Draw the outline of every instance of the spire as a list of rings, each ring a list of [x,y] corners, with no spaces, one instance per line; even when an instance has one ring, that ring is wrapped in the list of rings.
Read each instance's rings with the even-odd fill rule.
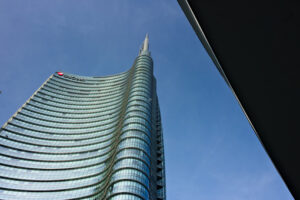
[[[144,41],[140,50],[139,55],[150,55],[149,48],[149,38],[148,33],[147,33]]]
[[[147,32],[143,45],[143,51],[148,51],[149,45],[149,39],[148,34]]]

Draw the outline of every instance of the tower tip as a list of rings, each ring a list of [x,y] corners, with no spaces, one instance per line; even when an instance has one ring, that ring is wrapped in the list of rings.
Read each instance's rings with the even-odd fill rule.
[[[149,54],[149,35],[147,32],[141,49],[139,55],[141,55],[143,53]]]

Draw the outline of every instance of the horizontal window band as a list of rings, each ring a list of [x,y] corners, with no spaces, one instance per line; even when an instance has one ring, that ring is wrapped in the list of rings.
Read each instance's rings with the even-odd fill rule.
[[[14,138],[8,138],[1,135],[0,134],[0,138],[2,138],[8,140],[8,139],[15,142],[24,144],[29,145],[41,147],[58,148],[71,148],[84,147],[99,144],[107,142],[113,138],[115,136],[110,137],[110,138],[98,141],[93,141],[89,143],[77,145],[60,145],[58,144],[62,141],[56,140],[57,145],[49,145],[49,141],[47,145],[45,144],[28,142],[23,140],[18,140]],[[44,139],[42,139],[46,142],[50,140]],[[72,141],[71,137],[70,140],[71,141]],[[113,135],[112,133],[111,135]],[[99,138],[101,138],[100,136]]]
[[[129,73],[128,75],[118,80],[109,82],[107,81],[96,81],[93,83],[81,82],[77,82],[71,79],[63,78],[59,76],[54,75],[50,80],[54,80],[57,81],[64,83],[70,83],[68,84],[84,88],[97,88],[103,86],[101,87],[115,86],[120,84],[121,83],[126,82],[127,79],[128,81],[129,75],[128,77]]]
[[[22,151],[49,155],[58,155],[79,154],[84,154],[90,152],[99,151],[105,149],[109,147],[115,143],[115,139],[113,138],[112,137],[111,141],[103,142],[105,144],[99,145],[86,145],[82,147],[48,147],[44,146],[44,148],[40,148],[42,147],[32,144],[27,144],[19,142],[11,141],[12,142],[19,143],[19,145],[12,146],[7,144],[0,144],[3,147],[18,150],[22,149]],[[30,146],[35,148],[24,148],[24,146]],[[85,147],[87,148],[82,148]]]
[[[52,100],[52,98],[56,99],[60,99],[61,100],[66,101],[66,103],[71,102],[69,103],[74,102],[78,103],[78,99],[74,98],[67,97],[61,96],[62,95],[56,96],[59,95],[55,93],[50,91],[44,90],[39,90],[37,94],[33,96],[35,97],[36,95],[42,98],[45,96],[43,95],[49,96]],[[116,95],[110,98],[105,101],[97,99],[80,99],[80,102],[88,103],[97,103],[97,104],[101,102],[101,104],[107,103],[111,101],[108,100],[114,101],[119,99],[123,99],[124,94],[120,95]]]
[[[138,197],[144,200],[146,200],[141,194],[136,191],[139,191],[137,187],[134,187],[136,192],[137,193],[129,192],[125,191],[127,192],[122,191],[114,193],[111,194],[106,197],[108,199],[112,198],[114,196],[121,194],[130,194]],[[145,191],[147,191],[147,195],[149,195],[149,191],[148,188],[139,182],[134,180],[128,179],[120,179],[122,180],[118,180],[110,183],[108,188],[113,185],[120,182],[135,182],[139,184],[144,187]],[[127,189],[129,187],[128,185]]]
[[[121,75],[112,75],[110,79],[109,76],[99,78],[83,77],[75,75],[67,74],[64,75],[67,76],[74,76],[76,78],[81,78],[85,80],[81,81],[78,81],[71,78],[68,78],[63,76],[59,76],[56,74],[54,74],[54,77],[59,78],[57,79],[67,80],[75,83],[89,85],[93,85],[93,84],[101,82],[102,83],[109,83],[118,81],[123,79],[127,77],[125,76],[128,76],[130,72],[130,70]]]
[[[103,100],[106,99],[117,96],[120,96],[120,92],[118,91],[113,92],[109,94],[101,95],[82,95],[78,94],[75,92],[59,90],[58,88],[52,88],[51,86],[45,85],[44,86],[40,91],[44,91],[50,92],[57,95],[61,95],[65,97],[69,97],[73,99],[82,99],[80,98],[87,99],[95,99],[95,98]],[[121,93],[124,94],[126,93]]]
[[[54,79],[50,79],[47,83],[47,85],[51,85],[54,87],[59,87],[63,89],[67,89],[72,90],[79,91],[83,93],[94,93],[98,92],[107,93],[117,91],[115,90],[125,89],[128,84],[128,81],[126,80],[122,82],[122,84],[116,86],[100,87],[102,85],[99,85],[99,87],[90,88],[86,88],[78,87],[74,85],[68,84],[68,82],[62,82],[58,80]]]
[[[43,102],[38,98],[35,97],[31,99],[30,102],[32,101],[45,105],[56,108],[70,109],[83,110],[87,110],[100,109],[110,107],[116,107],[122,105],[122,100],[115,102],[110,102],[114,104],[105,105],[102,105],[100,104],[96,106],[86,106],[82,108],[76,108],[76,105],[66,104],[58,103],[56,103],[60,105],[55,105],[55,102]],[[104,111],[108,109],[103,109]],[[68,106],[63,106],[63,105],[67,105]],[[70,107],[73,106],[75,107]]]
[[[65,130],[63,129],[71,130],[75,130],[79,131],[83,129],[84,130],[88,129],[99,128],[99,129],[95,131],[100,132],[107,130],[108,129],[113,129],[119,121],[118,119],[114,119],[116,120],[112,122],[106,122],[108,123],[99,125],[93,124],[93,126],[78,127],[74,127],[70,126],[70,127],[63,126],[59,127],[55,126],[52,124],[50,125],[46,124],[42,124],[18,118],[18,116],[15,116],[12,121],[8,122],[11,124],[16,124],[18,125],[16,121],[22,122],[26,124],[36,126],[36,128],[47,128],[55,130]],[[109,126],[104,128],[101,128],[105,126]],[[18,124],[21,126],[24,126],[20,124]],[[71,132],[70,134],[72,134]]]
[[[27,105],[29,105],[29,106],[37,108],[41,110],[42,113],[43,111],[43,110],[57,113],[64,114],[68,114],[75,115],[73,116],[79,115],[83,117],[84,117],[84,115],[90,116],[89,115],[89,114],[93,114],[95,113],[98,115],[94,115],[99,117],[102,116],[112,114],[115,112],[120,111],[122,110],[118,108],[114,108],[107,110],[102,111],[99,115],[99,111],[89,112],[69,112],[65,110],[55,110],[44,108],[38,105],[35,105],[30,102],[26,104],[25,108],[27,108]],[[109,112],[110,113],[105,113],[105,112]],[[54,106],[53,108],[55,108]],[[28,109],[30,109],[29,107]]]
[[[67,155],[78,154],[82,154],[94,152],[98,151],[102,149],[104,149],[110,146],[111,144],[101,148],[88,149],[83,151],[69,152],[61,152],[63,153],[57,152],[45,152],[39,151],[27,150],[18,148],[11,146],[6,145],[4,144],[0,144],[0,146],[4,147],[5,148],[16,150],[22,152],[22,151],[30,153],[42,154],[47,155]],[[113,141],[112,143],[114,143]]]
[[[105,119],[102,115],[102,117],[95,118],[76,118],[72,121],[70,121],[70,118],[67,118],[60,116],[49,115],[45,113],[40,113],[35,111],[31,111],[28,109],[22,109],[17,115],[17,116],[21,115],[25,116],[29,118],[40,120],[48,122],[58,123],[69,124],[92,124],[98,122],[111,120],[112,119],[119,118],[119,112],[115,112],[114,115],[114,116],[109,115],[105,115],[106,117]],[[37,114],[37,116],[34,116],[34,114]],[[54,121],[57,120],[59,121]]]
[[[140,198],[140,197],[130,193],[126,193],[126,192],[124,193],[116,193],[115,195],[111,195],[108,200],[145,200],[144,198]]]
[[[37,97],[45,101],[46,100],[51,102],[58,103],[64,105],[82,106],[100,106],[98,105],[105,106],[114,105],[114,104],[122,102],[123,98],[123,95],[118,96],[111,99],[111,101],[104,102],[102,101],[93,101],[87,102],[89,101],[80,102],[73,100],[71,101],[67,99],[59,98],[52,96],[49,94],[39,92],[32,98],[34,99]]]
[[[100,92],[99,90],[96,92],[81,92],[80,90],[72,88],[70,89],[65,88],[62,86],[57,86],[52,83],[48,82],[50,83],[45,84],[43,88],[45,87],[53,89],[57,91],[62,92],[74,94],[80,96],[95,96],[100,97],[111,96],[113,94],[117,93],[124,92],[124,89],[125,91],[127,87],[122,88],[122,89],[108,90],[104,92]]]
[[[149,196],[149,190],[148,186],[145,185],[145,184],[138,180],[128,178],[124,177],[125,178],[120,178],[116,180],[110,182],[109,186],[113,185],[120,182],[127,182],[125,181],[135,182],[139,184],[144,187],[144,188],[147,192],[147,196]],[[136,191],[135,189],[134,192],[132,190],[132,194],[141,195],[142,198],[142,196],[138,191],[136,187]],[[129,193],[131,192],[129,191],[125,191]],[[126,188],[127,190],[129,189],[127,188]],[[117,193],[112,193],[115,194]],[[135,191],[136,193],[134,193]]]
[[[51,135],[58,135],[73,136],[80,135],[78,136],[89,134],[93,134],[95,133],[102,134],[102,136],[104,136],[115,132],[117,130],[112,128],[111,128],[112,131],[105,134],[102,133],[97,130],[95,131],[86,132],[74,133],[70,134],[72,133],[63,133],[51,132],[43,130],[44,131],[39,130],[38,132],[39,132]],[[16,127],[19,128],[35,132],[37,132],[37,130],[32,128],[27,127],[23,127],[19,125],[15,124],[11,124],[10,121],[8,124]],[[105,132],[110,129],[106,129],[102,132]],[[7,129],[5,126],[4,129]],[[10,130],[9,128],[8,130]]]
[[[80,114],[72,114],[72,116],[66,116],[62,115],[62,112],[46,110],[47,111],[43,110],[39,107],[28,105],[30,106],[26,106],[19,112],[21,112],[24,110],[29,112],[36,113],[40,115],[46,115],[44,116],[54,117],[61,120],[66,119],[79,120],[83,120],[83,121],[88,119],[95,120],[103,120],[114,117],[120,114],[121,112],[121,110],[117,111],[119,110],[112,109],[111,112],[99,115],[91,115],[90,113]],[[49,113],[50,111],[51,113],[51,114]],[[107,110],[106,112],[108,112]],[[70,112],[69,114],[71,114]]]
[[[129,192],[117,192],[119,193],[114,193],[108,196],[107,199],[110,200],[121,200],[125,199],[136,200],[147,200],[148,198],[147,199],[140,197],[140,195],[133,194]],[[135,198],[130,198],[133,197]]]
[[[41,132],[31,128],[25,127],[20,126],[15,124],[9,124],[10,126],[3,128],[4,131],[13,132],[19,135],[27,137],[38,138],[49,140],[51,140],[51,138],[45,137],[38,137],[34,135],[31,135],[35,133],[42,133],[42,135],[46,135],[55,139],[52,140],[61,141],[70,141],[70,137],[73,137],[74,140],[87,140],[93,138],[107,137],[108,135],[115,134],[116,130],[117,129],[112,128],[107,130],[111,130],[109,132],[106,130],[102,132],[96,131],[89,132],[76,134],[64,133],[66,134],[55,133],[47,131],[45,131]],[[32,134],[28,134],[24,133],[23,134],[18,132],[18,130],[25,130],[25,132],[31,132]],[[69,140],[65,139],[59,139],[59,137],[69,138]],[[87,137],[90,135],[94,135],[94,137]],[[84,136],[86,137],[81,137]]]
[[[40,156],[39,158],[41,159],[32,159],[33,158],[32,156],[27,158],[28,157],[20,157],[20,156],[18,153],[16,156],[14,152],[14,155],[10,155],[2,153],[0,153],[3,156],[10,157],[10,158],[22,160],[27,161],[38,162],[42,162],[40,163],[46,162],[50,163],[52,162],[56,163],[57,162],[61,163],[68,162],[79,162],[85,160],[94,159],[100,157],[104,157],[110,151],[102,150],[103,152],[97,154],[93,156],[88,156],[81,158],[77,158],[70,160],[63,159],[61,160],[55,159],[57,160],[52,159],[54,158],[53,156],[57,157],[57,155],[51,154],[50,153],[51,159],[52,160],[47,159],[47,157],[43,157],[41,158],[45,158],[42,161]],[[29,152],[29,154],[37,154],[44,155],[46,154],[42,154],[33,152]],[[64,155],[66,154],[62,154],[60,155]],[[108,146],[107,149],[109,149]],[[98,150],[97,152],[99,152]],[[67,153],[66,155],[68,155]],[[59,154],[58,156],[60,156]]]
[[[150,178],[149,174],[148,174],[144,171],[140,169],[133,167],[135,166],[130,167],[124,166],[125,167],[121,167],[113,170],[112,175],[114,175],[114,174],[123,170],[134,170],[139,172],[143,174],[148,180],[150,183]],[[113,164],[115,165],[118,163]]]

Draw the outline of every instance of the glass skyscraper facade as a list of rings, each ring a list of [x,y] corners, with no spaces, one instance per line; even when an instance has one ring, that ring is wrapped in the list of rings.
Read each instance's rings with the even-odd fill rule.
[[[148,35],[132,67],[126,72],[120,74],[104,77],[87,77],[57,72],[49,77],[42,85],[16,113],[6,122],[0,130],[0,199],[24,200],[29,199],[53,200],[64,199],[100,199],[123,200],[165,200],[165,175],[163,141],[160,112],[156,91],[156,83],[153,73],[153,62],[148,47]]]

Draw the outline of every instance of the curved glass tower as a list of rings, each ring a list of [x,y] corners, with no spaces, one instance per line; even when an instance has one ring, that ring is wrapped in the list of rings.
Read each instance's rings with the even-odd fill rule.
[[[58,72],[50,76],[46,81],[33,95],[4,125],[0,130],[0,199],[38,199],[42,200],[77,199],[143,200],[154,199],[165,200],[165,179],[163,141],[159,106],[156,91],[156,83],[153,73],[153,62],[148,49],[148,35],[145,40],[138,56],[129,71],[116,75],[104,77],[86,77]]]

